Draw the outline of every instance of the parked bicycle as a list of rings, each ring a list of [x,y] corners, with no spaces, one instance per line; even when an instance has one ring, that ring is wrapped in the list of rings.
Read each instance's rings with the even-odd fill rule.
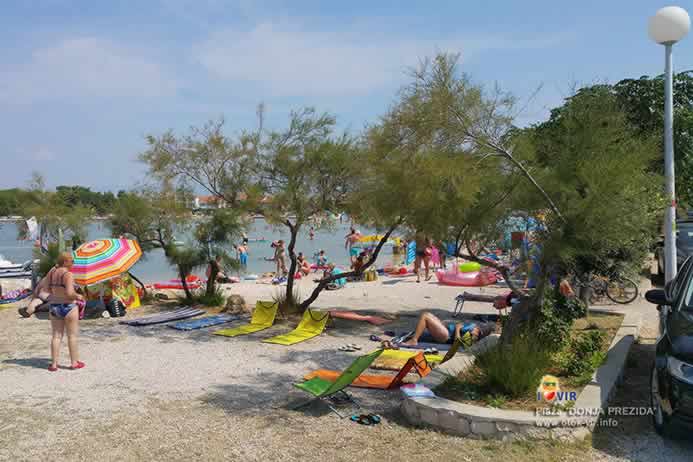
[[[614,302],[620,304],[627,304],[636,300],[639,294],[638,284],[633,279],[623,276],[618,275],[608,276],[601,276],[592,274],[588,274],[586,280],[577,279],[577,287],[581,289],[587,288],[590,289],[589,302],[593,304],[603,300],[605,297]]]

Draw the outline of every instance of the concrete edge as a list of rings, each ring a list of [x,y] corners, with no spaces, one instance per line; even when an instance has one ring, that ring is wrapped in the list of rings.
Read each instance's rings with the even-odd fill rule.
[[[519,438],[543,438],[584,439],[594,428],[599,418],[621,379],[630,347],[638,338],[642,319],[639,313],[629,312],[625,316],[611,343],[605,362],[595,372],[590,383],[584,387],[572,409],[549,416],[537,415],[533,412],[508,410],[469,405],[442,398],[405,397],[401,405],[401,410],[408,422],[413,425],[433,428],[449,434],[473,438],[511,440]],[[434,369],[421,383],[431,388],[441,383],[446,377],[459,371],[471,363],[473,355],[465,352],[457,363],[457,371],[450,365],[446,368]],[[482,349],[488,348],[494,341],[489,341]]]

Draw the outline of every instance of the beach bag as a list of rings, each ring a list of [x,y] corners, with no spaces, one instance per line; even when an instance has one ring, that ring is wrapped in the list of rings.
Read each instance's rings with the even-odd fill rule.
[[[126,312],[126,308],[124,304],[118,299],[114,297],[107,305],[107,310],[111,317],[120,317],[125,316]]]

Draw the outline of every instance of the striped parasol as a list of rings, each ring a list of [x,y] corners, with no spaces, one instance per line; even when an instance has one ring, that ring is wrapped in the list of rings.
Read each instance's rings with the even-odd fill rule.
[[[74,264],[71,270],[76,284],[83,286],[94,284],[117,276],[127,271],[138,261],[142,254],[139,244],[135,240],[121,239],[101,239],[82,244],[73,254],[74,258]]]

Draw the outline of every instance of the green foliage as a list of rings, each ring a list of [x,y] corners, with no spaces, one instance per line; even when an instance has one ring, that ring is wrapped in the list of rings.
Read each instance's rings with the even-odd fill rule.
[[[221,306],[225,303],[225,299],[224,295],[218,285],[210,295],[206,292],[202,294],[195,297],[195,301],[203,305],[213,307],[217,307]]]
[[[606,357],[606,353],[602,351],[605,341],[605,333],[600,331],[590,331],[586,333],[579,334],[571,338],[566,348],[558,355],[557,362],[558,366],[561,371],[561,375],[582,377],[591,375],[602,363]]]
[[[39,263],[37,271],[38,276],[42,278],[56,265],[58,257],[60,253],[58,245],[54,243],[50,243],[48,246],[47,252],[45,255],[37,250],[34,253],[35,258],[39,258]]]
[[[562,295],[557,286],[553,288],[547,288],[544,293],[543,302],[539,311],[533,320],[531,332],[537,341],[546,348],[556,351],[564,346],[570,337],[570,330],[574,320],[586,316],[586,305],[576,297],[572,298],[567,298]]]
[[[664,75],[654,77],[643,76],[637,79],[625,79],[612,86],[608,87],[615,95],[627,114],[629,122],[645,137],[655,137],[659,146],[658,152],[663,152],[664,94]],[[685,71],[674,75],[674,144],[676,181],[678,201],[683,205],[693,206],[693,71]],[[655,169],[658,173],[663,171],[663,156],[656,156],[654,164]]]
[[[111,209],[115,202],[115,195],[111,192],[95,192],[90,190],[90,188],[81,186],[56,186],[56,193],[65,204],[69,207],[84,207],[92,209],[99,214],[103,214],[110,213]]]
[[[18,188],[14,188],[12,189],[0,190],[0,216],[25,216],[27,207],[38,204],[39,200],[36,193]]]
[[[495,394],[505,395],[514,398],[525,395],[535,388],[551,363],[551,354],[529,335],[522,334],[515,337],[511,345],[504,345],[500,344],[481,353],[476,355],[474,364],[480,373],[479,382],[483,384],[483,389],[494,395]]]

